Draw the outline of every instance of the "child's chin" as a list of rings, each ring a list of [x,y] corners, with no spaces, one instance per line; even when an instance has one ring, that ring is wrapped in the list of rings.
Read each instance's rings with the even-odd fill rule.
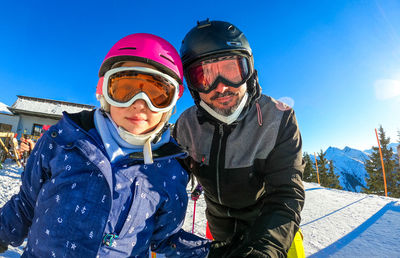
[[[146,134],[147,133],[151,131],[147,128],[135,128],[130,131],[129,132],[136,135]]]

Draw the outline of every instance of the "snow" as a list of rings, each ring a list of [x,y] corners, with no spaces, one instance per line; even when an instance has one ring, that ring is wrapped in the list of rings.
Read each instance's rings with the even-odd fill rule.
[[[313,183],[305,183],[306,200],[302,215],[301,229],[303,233],[306,257],[400,257],[400,199],[351,192],[325,188]],[[19,190],[21,169],[9,160],[0,171],[0,208]],[[204,237],[206,225],[204,198],[202,194],[196,204],[194,233]],[[183,228],[191,233],[192,227],[194,201],[189,201],[187,214]],[[9,246],[9,250],[0,257],[19,257],[22,252],[22,247],[16,248]]]
[[[400,145],[400,143],[391,143],[387,146],[390,148],[391,148],[394,154],[397,154],[397,146]],[[373,149],[367,149],[369,150],[364,150],[363,152],[369,155],[371,155],[373,151]],[[374,146],[377,147],[379,146]]]
[[[400,257],[400,199],[390,198],[351,192],[321,187],[317,184],[304,182],[306,193],[306,200],[302,215],[301,229],[304,236],[304,245],[306,257]],[[206,221],[204,211],[206,206],[202,195],[196,205],[195,228],[195,233],[201,236],[205,236],[205,227]],[[192,225],[193,203],[190,200],[184,230],[191,231]]]
[[[0,113],[2,114],[13,115],[12,112],[11,112],[8,110],[8,106],[5,104],[1,102],[0,103]]]
[[[20,177],[22,172],[22,168],[18,167],[14,162],[12,163],[8,158],[3,165],[3,169],[0,169],[0,208],[15,194],[19,193],[19,188],[21,184]],[[3,254],[0,254],[0,257],[9,257],[7,258],[16,257],[20,257],[23,251],[22,249],[25,244],[19,247],[15,247],[9,246],[8,251]]]
[[[366,186],[366,179],[368,176],[367,172],[365,169],[365,161],[369,158],[367,154],[359,150],[346,147],[342,150],[334,147],[329,147],[325,153],[325,159],[332,160],[335,168],[335,174],[339,176],[340,185],[346,190],[355,192],[359,192],[363,189],[361,188]]]
[[[85,110],[91,111],[93,107],[88,105],[84,105],[64,102],[53,101],[42,99],[32,99],[24,97],[19,97],[12,107],[16,109],[24,110],[29,111],[35,111],[35,112],[61,116],[63,111],[70,113],[76,113]]]

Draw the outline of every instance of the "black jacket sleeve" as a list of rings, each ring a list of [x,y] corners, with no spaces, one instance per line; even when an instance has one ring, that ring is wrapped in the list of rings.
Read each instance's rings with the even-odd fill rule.
[[[301,218],[300,213],[303,207],[305,198],[305,193],[302,181],[302,177],[304,166],[302,159],[302,142],[296,119],[293,110],[289,110],[284,113],[275,146],[266,161],[264,178],[266,194],[263,207],[260,215],[241,241],[243,247],[241,251],[248,254],[252,255],[251,252],[260,252],[266,255],[261,257],[286,257],[288,251],[296,233],[298,231]]]

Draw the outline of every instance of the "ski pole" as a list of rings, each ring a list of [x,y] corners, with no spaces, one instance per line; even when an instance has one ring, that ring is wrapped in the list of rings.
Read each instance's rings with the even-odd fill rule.
[[[192,233],[194,233],[195,218],[196,206],[197,199],[196,201],[195,199],[194,204],[193,216],[192,229]]]

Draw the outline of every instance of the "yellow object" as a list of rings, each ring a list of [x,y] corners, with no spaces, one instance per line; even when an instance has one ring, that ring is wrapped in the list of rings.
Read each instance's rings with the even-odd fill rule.
[[[305,258],[305,253],[303,243],[303,235],[300,229],[299,229],[295,236],[291,246],[288,252],[288,258]]]

